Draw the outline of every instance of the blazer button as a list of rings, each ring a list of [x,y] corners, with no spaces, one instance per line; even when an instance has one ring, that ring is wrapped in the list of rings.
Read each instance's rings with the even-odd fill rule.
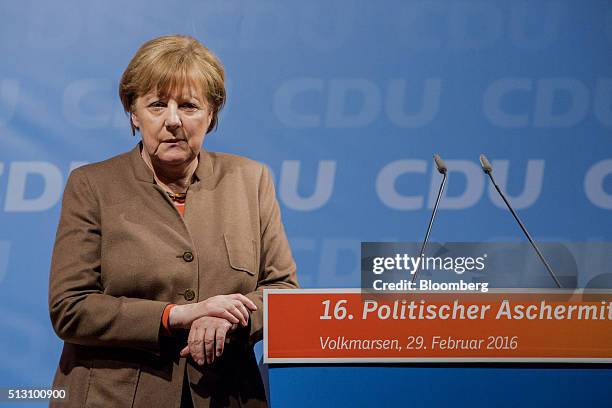
[[[188,289],[184,292],[184,296],[185,300],[190,301],[192,301],[194,298],[195,300],[195,294],[194,290],[190,289]]]
[[[192,252],[187,251],[186,253],[185,251],[182,257],[185,262],[192,262],[194,260],[194,256],[193,256]]]

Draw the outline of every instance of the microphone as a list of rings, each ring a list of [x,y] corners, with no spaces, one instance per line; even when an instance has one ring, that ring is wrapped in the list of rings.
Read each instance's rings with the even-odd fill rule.
[[[495,181],[492,175],[492,166],[484,154],[480,154],[480,163],[483,170],[489,177],[492,183],[523,232],[529,241],[550,275],[559,289],[562,287],[558,279],[550,266],[542,254],[532,238],[507,199]]]
[[[417,275],[421,268],[423,261],[425,249],[428,241],[437,210],[441,197],[443,191],[446,183],[447,175],[447,168],[444,162],[437,153],[433,156],[438,172],[443,175],[442,181],[439,188],[437,196],[432,213],[428,226],[424,240],[421,247],[420,253],[420,257],[421,261],[418,263],[412,278],[412,282],[413,284],[416,280]]]

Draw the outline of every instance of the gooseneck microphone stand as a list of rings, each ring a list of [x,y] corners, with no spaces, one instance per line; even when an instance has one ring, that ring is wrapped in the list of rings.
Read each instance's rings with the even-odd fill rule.
[[[425,249],[428,242],[432,227],[437,211],[441,197],[443,191],[446,183],[447,177],[447,168],[445,164],[438,154],[434,154],[434,159],[438,172],[443,175],[442,181],[439,188],[432,213],[428,226],[425,237],[422,244],[420,251],[420,261],[419,261],[412,277],[412,283],[414,283],[421,268],[423,261],[425,253]]]
[[[550,266],[542,254],[534,241],[505,196],[495,181],[492,175],[492,166],[484,154],[480,154],[480,160],[481,166],[483,170],[489,177],[492,183],[523,232],[529,241],[550,275],[559,289],[562,287],[560,282]]]

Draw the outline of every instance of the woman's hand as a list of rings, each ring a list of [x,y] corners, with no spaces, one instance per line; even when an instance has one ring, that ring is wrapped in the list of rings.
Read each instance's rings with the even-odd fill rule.
[[[204,316],[215,317],[224,319],[231,324],[240,324],[244,326],[248,325],[249,315],[249,310],[253,311],[257,310],[257,306],[248,298],[240,293],[225,295],[217,295],[200,302],[194,304],[178,305],[172,308],[169,318],[169,324],[171,329],[181,328],[185,329],[190,327],[192,323],[197,319]]]
[[[236,324],[233,325],[225,319],[216,317],[206,316],[196,319],[191,325],[188,340],[188,345],[180,351],[180,357],[186,357],[190,355],[196,363],[200,365],[206,364],[212,364],[214,360],[222,355],[227,334],[236,328]]]

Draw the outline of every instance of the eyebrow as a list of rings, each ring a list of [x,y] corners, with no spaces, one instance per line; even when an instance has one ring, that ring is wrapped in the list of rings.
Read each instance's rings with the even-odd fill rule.
[[[164,99],[168,98],[168,95],[152,94],[148,94],[150,95],[145,95],[145,99],[147,100],[158,99]],[[198,96],[192,95],[181,95],[177,98],[180,100],[180,99],[187,100],[192,99],[198,102],[202,102],[201,101]]]

